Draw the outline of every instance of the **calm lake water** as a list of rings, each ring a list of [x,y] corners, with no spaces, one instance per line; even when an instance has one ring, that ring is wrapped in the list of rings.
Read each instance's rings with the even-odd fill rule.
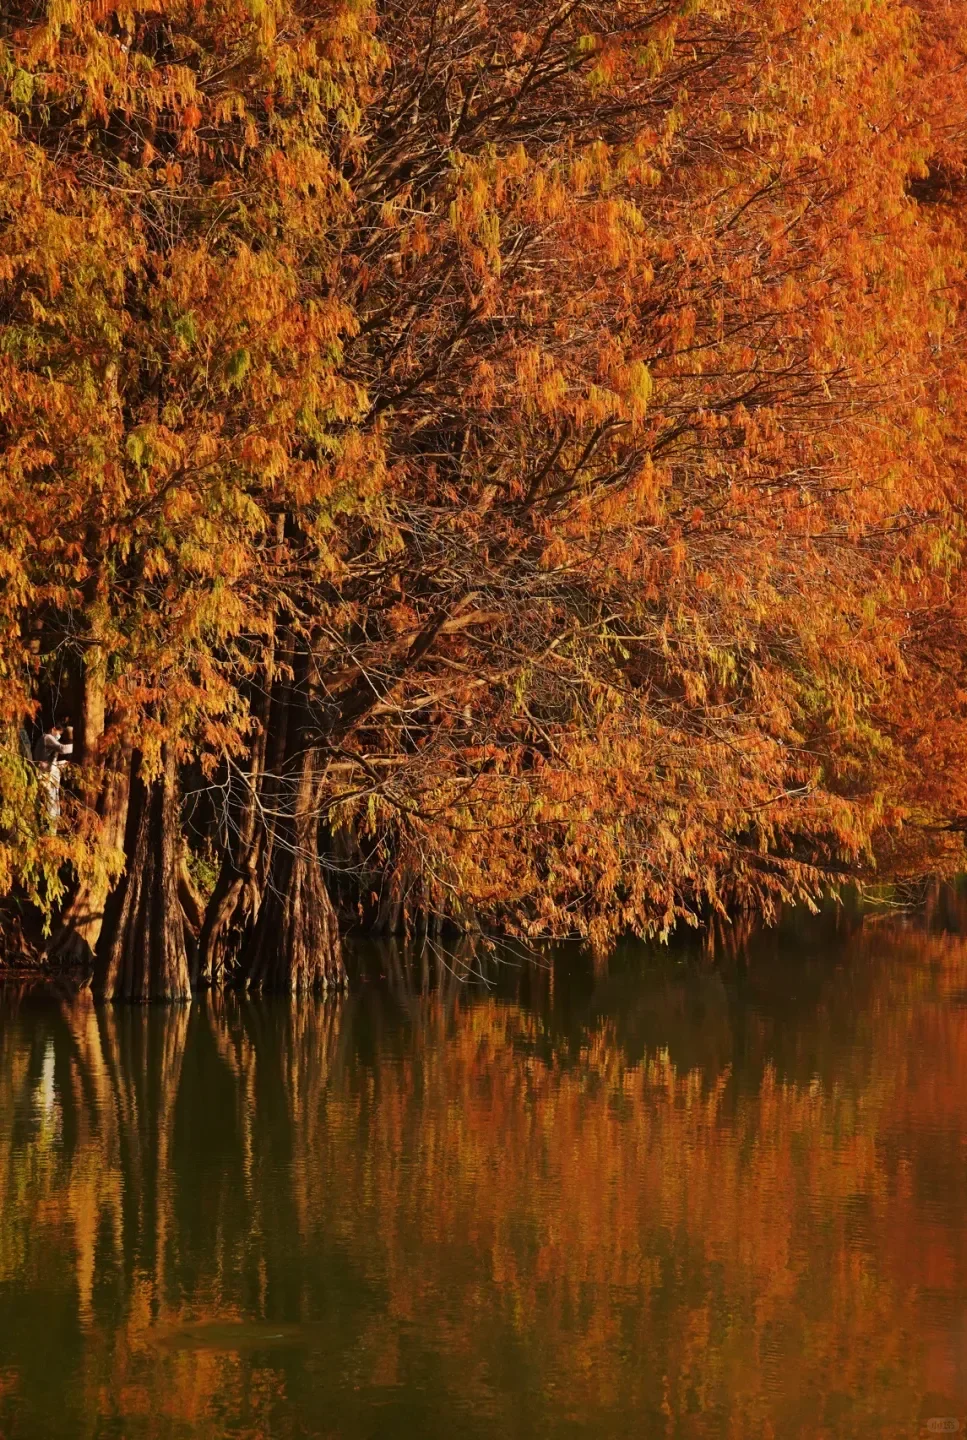
[[[500,968],[493,986],[408,981],[386,955],[366,957],[370,978],[343,1002],[293,1004],[224,997],[146,1013],[0,987],[0,1437],[108,1436],[369,1437],[879,1437],[947,1433],[967,1422],[967,939],[883,920],[837,935],[818,922],[804,937],[764,936],[741,961],[689,959],[627,947],[598,969],[576,954]]]

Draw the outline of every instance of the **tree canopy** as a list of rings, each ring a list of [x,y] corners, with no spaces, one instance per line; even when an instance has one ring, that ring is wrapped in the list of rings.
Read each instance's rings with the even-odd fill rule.
[[[341,981],[339,926],[500,928],[520,935],[653,933],[742,909],[770,918],[783,901],[811,902],[846,876],[917,873],[960,863],[967,802],[964,651],[964,189],[967,41],[953,0],[603,0],[163,0],[143,5],[11,0],[0,23],[0,891],[48,916],[51,951],[88,962],[104,995],[172,997],[226,974],[291,989]],[[17,740],[67,711],[78,733],[61,819],[50,824],[41,776]]]

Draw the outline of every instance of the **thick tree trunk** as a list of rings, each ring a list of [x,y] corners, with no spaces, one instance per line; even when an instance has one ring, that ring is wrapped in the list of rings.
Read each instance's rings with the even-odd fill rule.
[[[297,994],[346,986],[336,914],[319,863],[318,756],[311,743],[308,701],[309,651],[285,626],[266,655],[264,702],[254,713],[258,721],[241,801],[235,814],[234,841],[226,852],[215,890],[210,898],[198,946],[197,982],[213,984],[234,959],[236,978],[252,988]]]
[[[110,858],[114,852],[123,852],[128,810],[130,782],[130,760],[126,755],[119,766],[107,771],[98,802],[102,826],[99,842],[100,855],[92,873],[82,879],[64,910],[47,950],[48,961],[60,966],[82,966],[89,970],[93,963],[111,889]]]
[[[132,781],[125,849],[128,860],[126,871],[108,904],[95,958],[94,991],[99,998],[136,1002],[189,1000],[191,989],[184,916],[179,895],[180,835],[176,768],[172,754],[164,752],[161,774],[146,785],[138,774]]]
[[[124,850],[130,788],[131,754],[129,747],[99,763],[99,753],[105,730],[106,657],[101,646],[92,645],[85,658],[81,712],[73,760],[79,770],[81,793],[95,809],[101,822],[94,865],[81,879],[60,917],[59,924],[47,948],[47,960],[58,966],[91,969],[112,884],[113,858]]]
[[[295,994],[346,988],[346,977],[336,915],[326,888],[318,858],[281,850],[250,942],[243,952],[243,972],[250,988]]]
[[[207,904],[192,969],[192,984],[198,988],[217,985],[224,972],[231,950],[231,935],[245,915],[244,899],[245,883],[244,875],[238,872],[236,858],[230,853],[224,857],[216,884]]]
[[[308,747],[300,758],[291,801],[291,813],[280,821],[274,839],[270,868],[255,927],[241,955],[242,974],[249,987],[295,994],[345,988],[346,978],[336,914],[325,884],[318,853],[317,758]]]
[[[107,654],[103,646],[92,642],[85,653],[82,683],[82,699],[78,724],[75,731],[74,754],[73,759],[75,764],[82,767],[90,766],[97,752],[105,731],[106,711]]]
[[[271,849],[271,821],[266,821],[266,812],[274,809],[274,783],[284,763],[292,684],[286,674],[275,673],[275,640],[266,647],[262,684],[256,691],[252,712],[257,724],[252,740],[244,788],[235,817],[234,832],[226,848],[216,884],[207,905],[199,937],[192,977],[195,986],[217,985],[229,967],[246,933],[250,933],[259,911],[264,876]],[[291,664],[291,654],[283,648],[283,661]]]

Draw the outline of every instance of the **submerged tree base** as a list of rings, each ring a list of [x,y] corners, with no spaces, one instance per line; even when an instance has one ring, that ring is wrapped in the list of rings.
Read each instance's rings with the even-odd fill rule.
[[[139,773],[133,777],[125,849],[132,859],[106,910],[95,955],[93,989],[98,998],[137,1002],[189,1000],[192,995],[184,919],[178,885],[180,842],[176,769],[173,755],[165,753],[161,774],[146,782]]]
[[[297,994],[345,989],[347,981],[337,916],[326,888],[318,859],[299,852],[287,852],[280,856],[280,863],[264,897],[250,942],[243,953],[240,980],[248,989]]]

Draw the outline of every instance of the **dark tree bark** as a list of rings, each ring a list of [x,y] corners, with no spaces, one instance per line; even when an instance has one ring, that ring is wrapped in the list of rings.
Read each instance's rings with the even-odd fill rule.
[[[104,858],[96,869],[79,883],[63,912],[46,952],[48,962],[60,967],[83,967],[90,974],[107,907],[111,886],[106,866],[109,852],[123,849],[127,822],[130,782],[130,756],[124,755],[118,765],[107,769],[97,804],[103,826],[99,842]]]
[[[189,1000],[191,991],[185,921],[179,893],[181,846],[176,767],[172,753],[164,751],[161,773],[146,784],[139,771],[132,779],[125,847],[127,870],[109,901],[96,951],[93,988],[98,998],[136,1002]]]
[[[274,641],[265,651],[262,685],[256,690],[252,710],[255,724],[242,797],[232,814],[233,828],[226,846],[216,884],[207,904],[199,937],[192,977],[195,986],[216,985],[226,974],[245,936],[250,933],[258,915],[266,866],[271,850],[275,781],[285,763],[285,748],[291,704],[291,682],[287,670],[276,674]],[[282,658],[286,667],[291,661],[291,652],[282,644]]]
[[[346,981],[337,918],[319,860],[319,756],[314,744],[309,702],[310,648],[287,627],[281,627],[275,644],[266,657],[263,705],[255,711],[257,722],[241,803],[234,813],[233,836],[208,906],[198,946],[198,982],[216,984],[221,971],[234,961],[234,978],[252,988],[295,993],[345,988]]]
[[[105,701],[107,678],[107,655],[103,646],[92,642],[85,653],[81,683],[81,706],[75,733],[73,761],[79,767],[91,766],[105,731],[106,714]]]
[[[217,985],[225,973],[230,961],[237,938],[257,911],[257,893],[252,885],[247,885],[247,874],[234,854],[229,852],[224,856],[216,884],[206,907],[192,969],[192,983],[196,988]]]
[[[86,654],[82,682],[81,711],[75,741],[74,763],[78,768],[80,792],[96,810],[100,820],[99,861],[78,884],[64,910],[46,951],[47,961],[59,967],[83,967],[90,974],[111,888],[108,866],[111,853],[124,850],[130,789],[131,751],[126,747],[99,762],[99,753],[105,730],[105,695],[107,668],[103,648],[93,644]]]
[[[337,918],[325,881],[319,857],[318,785],[318,759],[312,748],[306,748],[300,759],[287,814],[281,816],[273,839],[271,861],[257,921],[241,956],[242,975],[248,987],[294,994],[345,988],[346,978]]]

